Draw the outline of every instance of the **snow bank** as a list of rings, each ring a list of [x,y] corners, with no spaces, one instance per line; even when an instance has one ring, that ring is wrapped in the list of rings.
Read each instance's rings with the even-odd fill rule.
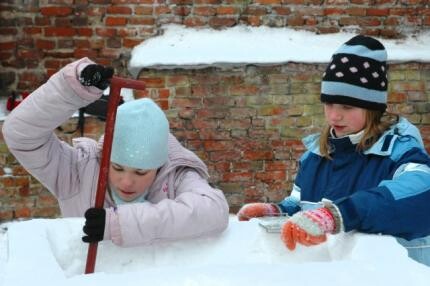
[[[125,285],[249,285],[286,285],[290,284],[310,285],[314,283],[321,285],[363,285],[367,283],[371,285],[427,285],[430,278],[430,269],[408,258],[406,250],[397,243],[395,239],[387,236],[356,234],[342,234],[330,237],[327,243],[314,247],[299,247],[293,252],[288,251],[280,240],[278,233],[268,233],[258,225],[257,220],[246,222],[239,222],[232,216],[229,228],[220,236],[173,242],[155,243],[149,246],[129,248],[120,248],[109,242],[99,243],[95,274],[87,275],[82,274],[85,268],[87,245],[81,242],[83,219],[34,219],[29,221],[9,223],[7,232],[0,235],[0,286],[31,285]]]

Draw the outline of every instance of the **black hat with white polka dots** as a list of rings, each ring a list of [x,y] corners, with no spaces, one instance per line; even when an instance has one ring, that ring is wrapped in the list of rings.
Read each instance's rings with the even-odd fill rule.
[[[352,38],[341,46],[332,57],[331,61],[327,67],[322,79],[321,88],[321,102],[334,103],[356,106],[367,109],[385,111],[387,102],[387,65],[386,67],[387,54],[383,45],[378,40],[367,36],[359,35]]]

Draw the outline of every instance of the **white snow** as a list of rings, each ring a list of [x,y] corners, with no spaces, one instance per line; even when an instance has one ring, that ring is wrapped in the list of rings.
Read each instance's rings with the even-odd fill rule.
[[[225,232],[217,236],[180,241],[156,243],[149,246],[122,248],[107,241],[99,243],[95,274],[83,275],[86,261],[87,245],[81,242],[83,219],[78,218],[58,219],[38,219],[2,224],[2,228],[7,227],[7,232],[0,231],[0,286],[31,285],[175,285],[278,285],[349,285],[353,286],[372,285],[402,285],[427,286],[430,278],[430,268],[416,262],[407,257],[407,252],[393,237],[352,233],[330,236],[328,242],[314,247],[299,247],[293,252],[287,250],[279,238],[279,233],[269,233],[259,226],[257,219],[246,222],[238,222],[236,217],[231,215],[229,228]]]
[[[141,68],[201,68],[209,66],[222,66],[250,64],[269,65],[290,62],[315,63],[325,63],[329,61],[333,53],[345,42],[356,34],[349,32],[344,32],[318,35],[307,31],[299,31],[288,28],[282,28],[238,26],[222,30],[215,30],[207,28],[189,28],[177,25],[164,25],[164,34],[146,40],[132,50],[132,55],[129,65],[129,70],[135,77]],[[403,62],[407,61],[430,62],[430,30],[417,35],[408,37],[402,40],[390,40],[378,38],[386,48],[389,62]]]

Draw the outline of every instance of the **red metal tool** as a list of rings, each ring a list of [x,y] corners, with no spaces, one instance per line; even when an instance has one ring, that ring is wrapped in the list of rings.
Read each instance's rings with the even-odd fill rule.
[[[107,187],[108,175],[114,128],[117,110],[120,100],[120,94],[121,88],[127,88],[141,90],[145,90],[145,84],[141,81],[123,78],[114,76],[111,80],[107,111],[103,146],[100,167],[98,183],[95,201],[95,208],[103,208],[104,204],[106,188]],[[94,273],[95,265],[98,242],[89,243],[85,272],[85,274]]]

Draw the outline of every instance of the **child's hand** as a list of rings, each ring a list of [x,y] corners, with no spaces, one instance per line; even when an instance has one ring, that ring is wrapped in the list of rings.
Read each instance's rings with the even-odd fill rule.
[[[281,238],[288,249],[293,250],[295,249],[297,242],[306,246],[316,245],[326,241],[326,233],[333,233],[336,228],[335,219],[329,209],[323,207],[313,210],[299,212],[294,215],[283,225],[281,233]]]
[[[274,204],[266,203],[249,203],[251,204],[246,204],[241,208],[237,214],[239,221],[247,221],[252,218],[267,216],[272,216],[279,215],[280,211],[278,207]]]
[[[90,64],[83,69],[80,75],[79,80],[83,86],[94,86],[102,90],[106,89],[109,85],[114,72],[113,67],[105,67],[101,65],[95,64]]]
[[[86,219],[85,224],[83,228],[83,232],[87,235],[82,237],[83,241],[88,243],[97,242],[103,240],[105,227],[106,212],[104,208],[89,208],[84,215]]]

